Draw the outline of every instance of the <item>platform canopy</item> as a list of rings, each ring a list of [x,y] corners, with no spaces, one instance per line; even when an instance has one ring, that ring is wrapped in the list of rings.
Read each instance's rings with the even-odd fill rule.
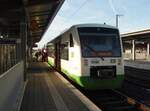
[[[27,24],[28,30],[28,36],[27,41],[31,43],[29,44],[34,44],[35,42],[39,42],[42,36],[54,18],[56,14],[62,5],[64,1],[65,0],[0,0],[0,34],[1,38],[18,38],[20,37],[21,29],[21,24],[24,22],[22,22],[25,18]]]
[[[123,41],[132,40],[145,41],[150,42],[150,29],[145,29],[147,30],[143,30],[129,33],[123,34],[121,36]]]

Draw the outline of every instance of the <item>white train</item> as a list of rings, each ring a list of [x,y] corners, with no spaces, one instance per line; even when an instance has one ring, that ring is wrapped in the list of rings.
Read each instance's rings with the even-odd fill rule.
[[[122,52],[122,44],[119,32],[117,28],[109,25],[103,24],[82,24],[78,25],[75,25],[54,39],[47,44],[48,52],[48,63],[53,66],[58,70],[64,73],[65,74],[72,80],[82,87],[83,87],[87,89],[113,89],[121,87],[124,77],[124,68]]]

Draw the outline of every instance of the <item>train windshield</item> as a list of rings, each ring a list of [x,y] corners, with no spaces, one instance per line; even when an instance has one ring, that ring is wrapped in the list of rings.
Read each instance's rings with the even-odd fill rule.
[[[81,44],[82,56],[85,57],[120,57],[121,55],[121,51],[120,40],[118,30],[114,29],[98,28],[93,28],[92,26],[91,30],[90,30],[86,28],[79,28],[78,30]],[[96,29],[96,31],[92,30],[95,29]]]

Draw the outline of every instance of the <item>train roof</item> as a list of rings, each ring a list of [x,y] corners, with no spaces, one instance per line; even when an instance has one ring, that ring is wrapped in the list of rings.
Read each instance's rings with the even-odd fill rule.
[[[58,37],[68,31],[73,28],[87,27],[100,27],[105,28],[118,29],[117,27],[105,24],[100,24],[92,23],[88,23],[86,24],[78,24],[74,25],[67,29],[66,29],[62,32],[56,37],[54,39],[47,43],[48,44],[52,41],[53,41],[57,39],[58,39]]]
[[[86,27],[100,27],[107,28],[118,29],[118,28],[110,25],[104,24],[99,24],[90,23],[86,24],[81,24],[73,25],[71,28],[75,27],[75,28]],[[70,29],[70,28],[69,28],[69,29]]]

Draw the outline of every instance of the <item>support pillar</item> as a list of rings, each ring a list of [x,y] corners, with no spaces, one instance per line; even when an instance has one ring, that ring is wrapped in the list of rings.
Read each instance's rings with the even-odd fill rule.
[[[21,32],[20,30],[21,42],[21,49],[22,47],[21,51],[22,49],[21,55],[22,53],[22,59],[24,62],[24,81],[26,81],[26,76],[27,78],[26,74],[27,68],[27,24],[25,20],[24,20],[22,21],[21,22],[21,26],[20,24],[21,28],[20,26],[21,30],[20,28]]]
[[[150,47],[150,43],[147,43],[147,59],[149,59]]]
[[[15,63],[20,61],[22,59],[21,56],[22,58],[21,49],[21,39],[20,38],[16,40],[16,54]]]
[[[132,60],[135,60],[136,59],[135,46],[135,40],[132,40]]]

